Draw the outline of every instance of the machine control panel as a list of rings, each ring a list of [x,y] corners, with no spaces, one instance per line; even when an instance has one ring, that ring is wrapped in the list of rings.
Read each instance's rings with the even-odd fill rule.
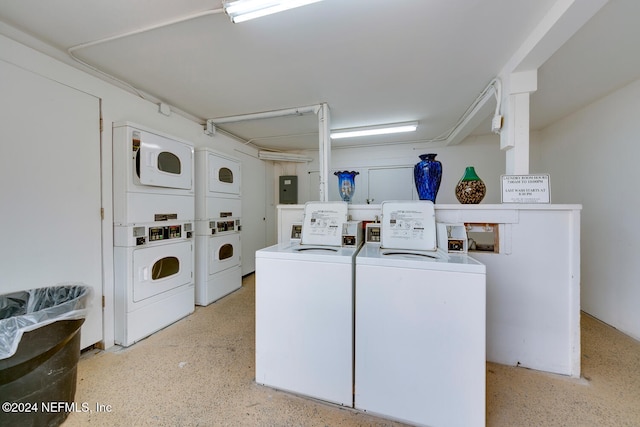
[[[149,227],[149,240],[150,242],[154,241],[171,239],[180,238],[182,234],[182,225],[173,225],[171,226]]]
[[[450,253],[467,253],[468,249],[468,241],[467,232],[464,224],[457,224],[437,223],[437,239],[439,248]]]
[[[292,225],[291,230],[291,237],[290,235],[291,240],[298,240],[298,242],[301,238],[302,232],[302,224],[300,223],[296,223]]]
[[[363,225],[361,221],[348,221],[343,224],[342,239],[342,246],[347,247],[357,247],[361,246],[363,237]]]
[[[160,225],[154,223],[151,225],[120,226],[114,227],[114,246],[125,247],[148,245],[149,244],[160,244],[166,241],[173,241],[181,239],[190,239],[193,235],[193,223],[177,223],[164,225]]]
[[[209,221],[209,227],[211,235],[215,235],[229,233],[236,233],[241,231],[240,219],[226,217],[222,219],[213,220]]]
[[[381,223],[367,223],[366,226],[366,234],[365,238],[367,243],[381,243]]]

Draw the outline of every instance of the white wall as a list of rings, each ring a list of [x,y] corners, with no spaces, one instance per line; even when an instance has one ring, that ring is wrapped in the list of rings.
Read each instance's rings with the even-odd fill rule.
[[[555,123],[537,135],[533,143],[536,156],[531,160],[536,162],[535,170],[550,173],[552,202],[557,203],[582,203],[581,279],[582,310],[640,340],[640,264],[637,259],[640,230],[636,225],[640,202],[636,173],[640,154],[639,136],[640,132],[640,79]]]
[[[500,176],[505,170],[505,155],[499,148],[499,137],[496,135],[470,136],[458,145],[450,146],[427,144],[408,144],[392,146],[376,146],[356,148],[332,148],[330,170],[354,170],[361,173],[355,177],[356,190],[352,202],[356,204],[365,204],[368,194],[368,170],[378,168],[411,168],[420,161],[419,154],[436,153],[443,166],[443,176],[436,203],[458,203],[455,194],[455,187],[462,176],[467,166],[474,166],[477,173],[487,187],[487,194],[481,203],[500,203]],[[298,175],[299,183],[299,204],[314,199],[311,193],[317,184],[309,181],[318,175],[318,151],[305,153],[315,160],[309,164],[299,163],[290,163],[275,172],[276,177],[283,174]],[[328,178],[329,200],[340,200],[338,189],[338,178],[332,174]],[[409,186],[415,191],[411,170],[409,180],[395,183],[395,185]],[[376,204],[383,200],[375,200]]]
[[[102,149],[102,194],[105,217],[103,223],[103,275],[103,293],[105,297],[104,319],[104,343],[107,347],[113,344],[113,245],[112,184],[112,123],[120,121],[131,121],[193,142],[196,147],[207,146],[233,155],[235,149],[257,158],[257,151],[249,146],[245,146],[221,134],[211,137],[204,134],[202,125],[173,113],[170,117],[158,113],[158,106],[133,94],[50,57],[0,34],[0,59],[58,82],[100,98],[103,118]],[[36,139],[32,141],[13,141],[28,146],[30,150],[36,150],[38,143],[46,144],[46,139]],[[36,238],[25,233],[25,239]],[[37,118],[34,118],[34,126],[37,126]]]
[[[435,202],[441,204],[458,203],[455,194],[455,187],[462,176],[467,166],[474,166],[477,174],[484,181],[487,188],[487,194],[481,203],[498,203],[500,199],[500,175],[505,173],[505,155],[499,148],[499,137],[495,134],[475,137],[469,137],[458,145],[450,146],[436,146],[425,144],[417,144],[381,147],[369,147],[354,149],[337,149],[332,152],[332,170],[359,169],[394,166],[411,168],[420,161],[419,155],[427,153],[437,153],[436,159],[442,163],[443,175],[439,191]],[[330,196],[339,198],[338,190],[337,177],[331,175],[329,183]],[[356,191],[354,203],[366,203],[366,191]],[[356,178],[356,186],[358,178],[362,178],[363,189],[367,188],[365,180],[367,174],[363,171]],[[411,172],[409,185],[415,190]]]

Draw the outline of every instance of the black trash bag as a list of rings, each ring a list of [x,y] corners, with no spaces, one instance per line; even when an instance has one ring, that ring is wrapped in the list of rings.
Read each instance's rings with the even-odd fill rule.
[[[84,319],[89,311],[87,306],[91,292],[91,288],[81,283],[64,283],[51,287],[47,287],[15,292],[10,294],[0,295],[0,360],[11,357],[16,351],[22,337],[23,333],[34,330],[59,320],[67,320]]]

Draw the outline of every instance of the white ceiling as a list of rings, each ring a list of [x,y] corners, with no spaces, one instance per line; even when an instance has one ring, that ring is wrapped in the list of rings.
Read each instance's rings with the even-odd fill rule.
[[[403,121],[420,121],[419,131],[410,136],[365,138],[350,143],[429,141],[450,130],[489,82],[500,74],[541,25],[552,8],[571,1],[554,0],[329,0],[244,23],[232,24],[220,10],[221,0],[121,0],[99,1],[63,0],[3,0],[0,4],[0,32],[32,45],[31,36],[45,43],[58,58],[87,70],[66,53],[71,47],[76,58],[127,83],[154,101],[161,101],[200,120],[328,103],[331,113],[331,128],[335,129]],[[533,129],[540,129],[596,99],[640,77],[640,55],[636,54],[640,35],[640,2],[636,0],[611,0],[576,33],[561,19],[538,45],[557,43],[559,48],[538,70],[538,89],[531,97],[531,121]],[[222,125],[218,127],[258,146],[281,150],[317,148],[317,117],[311,114]],[[123,37],[121,35],[198,14],[203,16]],[[467,132],[490,133],[486,120],[482,126]],[[116,36],[113,40],[83,47],[78,45]],[[568,30],[573,35],[565,44],[558,42]],[[479,119],[485,118],[496,103],[492,101]],[[578,0],[583,3],[597,3],[603,0]],[[334,146],[346,143],[334,141]]]

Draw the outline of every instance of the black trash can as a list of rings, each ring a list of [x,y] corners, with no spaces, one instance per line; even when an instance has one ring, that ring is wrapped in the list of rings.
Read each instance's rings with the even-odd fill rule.
[[[80,327],[84,322],[91,288],[78,284],[67,284],[0,295],[0,406],[0,426],[59,426],[67,417],[69,412],[77,410],[74,400],[76,388],[77,365],[80,354]]]

